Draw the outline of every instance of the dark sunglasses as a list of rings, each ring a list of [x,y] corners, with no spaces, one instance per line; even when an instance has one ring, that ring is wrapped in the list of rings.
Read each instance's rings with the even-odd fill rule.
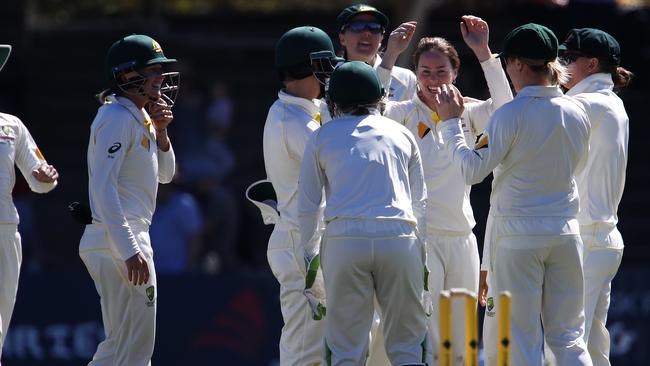
[[[578,58],[583,57],[585,57],[581,54],[577,53],[565,53],[560,56],[561,61],[564,65],[568,65],[575,62]]]
[[[368,30],[371,34],[381,34],[385,31],[382,25],[376,22],[362,21],[353,21],[348,23],[343,27],[342,31],[349,30],[354,33],[361,33]]]

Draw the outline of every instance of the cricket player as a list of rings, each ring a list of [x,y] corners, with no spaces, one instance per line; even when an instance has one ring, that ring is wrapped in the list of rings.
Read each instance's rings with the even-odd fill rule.
[[[21,120],[16,116],[0,113],[0,154],[2,162],[0,173],[0,202],[2,203],[0,211],[0,278],[1,282],[0,291],[0,358],[2,353],[2,346],[7,333],[16,299],[22,257],[21,236],[17,229],[19,217],[12,198],[12,192],[15,182],[15,166],[17,165],[32,191],[39,193],[46,193],[57,187],[58,171],[47,163],[28,130]],[[10,55],[11,45],[0,45],[0,71]]]
[[[487,145],[474,149],[468,147],[459,120],[463,110],[462,96],[452,85],[443,85],[437,98],[443,138],[447,152],[456,166],[461,170],[467,184],[474,184],[483,180],[492,171],[494,175],[491,198],[491,237],[485,241],[490,247],[491,290],[495,293],[505,290],[512,292],[510,361],[512,365],[541,365],[544,339],[550,347],[561,365],[592,365],[584,340],[584,283],[582,269],[582,246],[577,218],[579,203],[575,177],[584,166],[589,144],[589,120],[582,105],[574,99],[563,94],[558,85],[566,81],[565,69],[558,61],[558,42],[552,31],[541,25],[530,23],[516,28],[506,36],[501,54],[508,74],[518,94],[513,100],[495,111],[486,128]],[[484,338],[486,365],[495,365],[496,336],[489,334]]]
[[[270,108],[265,124],[263,136],[263,148],[266,173],[276,195],[279,218],[275,218],[272,212],[264,217],[276,223],[268,244],[267,256],[270,267],[280,286],[280,304],[284,323],[280,339],[280,366],[304,366],[320,365],[322,361],[323,322],[317,321],[324,316],[322,279],[306,286],[307,272],[311,264],[317,272],[318,262],[306,263],[304,252],[299,240],[298,199],[298,178],[306,144],[312,133],[320,127],[320,101],[324,88],[324,83],[336,60],[332,41],[325,32],[315,27],[305,26],[292,29],[285,33],[276,44],[275,65],[284,87],[278,94],[278,98]],[[316,236],[313,241],[320,242],[320,237]]]
[[[157,301],[157,283],[152,250],[148,229],[154,212],[158,183],[171,183],[175,168],[175,157],[167,132],[167,127],[173,118],[172,107],[178,87],[178,72],[164,72],[167,65],[173,65],[176,61],[165,56],[159,43],[146,35],[134,34],[116,41],[108,50],[105,66],[110,87],[99,95],[101,105],[91,126],[88,149],[89,196],[93,223],[86,226],[79,248],[81,258],[94,282],[99,295],[106,338],[99,345],[89,366],[149,366],[154,347]]]
[[[563,86],[569,90],[565,94],[575,97],[584,107],[591,123],[590,148],[585,169],[576,178],[580,200],[580,212],[578,216],[581,236],[584,246],[585,312],[585,340],[594,365],[609,365],[610,338],[606,326],[607,314],[610,302],[611,283],[620,265],[624,246],[622,237],[616,226],[618,221],[617,210],[623,193],[628,152],[629,120],[622,101],[615,93],[630,82],[634,74],[620,66],[621,56],[619,43],[609,34],[601,30],[592,28],[572,29],[559,47],[561,57],[567,65],[570,77]]]
[[[475,222],[470,202],[470,185],[466,184],[461,172],[452,162],[445,149],[445,142],[442,136],[435,101],[438,88],[443,85],[454,83],[459,73],[460,61],[457,51],[446,39],[427,37],[420,40],[413,57],[418,83],[418,93],[409,101],[387,103],[385,116],[405,125],[415,135],[421,153],[428,195],[427,204],[427,266],[430,272],[428,282],[434,301],[428,325],[432,344],[433,360],[438,360],[439,342],[439,309],[437,300],[441,290],[449,290],[453,288],[465,288],[477,294],[479,275],[479,256],[476,238],[472,232]],[[477,57],[483,69],[492,98],[484,101],[466,103],[461,119],[465,138],[472,146],[477,135],[483,133],[490,117],[495,110],[513,98],[510,86],[499,59],[493,56],[488,44],[489,36],[488,24],[480,18],[472,16],[462,16],[460,25],[461,33],[465,41]],[[463,338],[454,337],[454,360],[464,360]],[[462,336],[464,324],[452,321],[455,335]]]
[[[426,317],[422,303],[424,288],[423,272],[425,251],[424,244],[416,235],[418,226],[425,228],[426,192],[418,147],[412,134],[403,126],[380,115],[379,104],[384,95],[384,89],[374,69],[361,61],[351,61],[338,66],[329,81],[328,104],[333,120],[314,133],[307,144],[300,174],[298,200],[301,241],[309,259],[322,255],[322,266],[329,309],[325,318],[325,361],[327,365],[364,366],[368,352],[368,335],[373,319],[375,295],[381,310],[387,355],[392,365],[424,365],[426,354]],[[318,235],[323,188],[327,202],[324,215],[326,227],[320,252],[312,239]]]
[[[398,34],[407,46],[414,33],[416,26],[416,22],[407,22],[400,25],[394,32],[393,40],[389,39],[385,55],[387,59],[385,65],[378,53],[389,23],[388,17],[383,13],[374,7],[366,4],[355,4],[342,10],[337,17],[337,24],[339,28],[339,42],[342,48],[344,59],[352,61],[364,61],[376,69],[383,84],[387,91],[386,99],[396,101],[410,100],[416,92],[416,78],[413,72],[409,69],[393,66],[398,56],[404,49],[395,48],[400,41],[396,35]]]

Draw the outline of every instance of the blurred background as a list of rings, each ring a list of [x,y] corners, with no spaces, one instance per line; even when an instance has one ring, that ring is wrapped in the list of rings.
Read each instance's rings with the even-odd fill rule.
[[[50,163],[60,171],[59,187],[48,195],[34,195],[19,176],[13,195],[20,214],[24,259],[16,308],[3,353],[3,366],[80,365],[87,364],[103,334],[98,297],[91,280],[78,255],[78,244],[83,228],[68,215],[68,203],[87,200],[86,150],[90,125],[99,105],[93,96],[107,85],[103,74],[104,55],[113,41],[132,33],[144,33],[158,40],[167,56],[180,60],[181,86],[170,131],[180,171],[173,184],[161,186],[151,232],[159,281],[159,312],[156,349],[153,361],[155,365],[278,365],[277,345],[282,324],[276,283],[266,263],[266,245],[272,226],[264,226],[257,209],[243,198],[247,185],[265,177],[262,153],[262,133],[267,111],[281,86],[273,68],[274,45],[282,33],[295,26],[314,25],[326,31],[338,45],[335,17],[351,1],[287,0],[3,0],[0,15],[0,42],[14,45],[12,55],[0,76],[0,111],[21,117]],[[417,36],[443,36],[458,48],[462,63],[457,84],[464,95],[487,99],[488,93],[480,66],[460,36],[459,17],[467,13],[479,16],[489,22],[492,51],[498,53],[504,34],[522,23],[537,22],[549,26],[562,41],[570,28],[597,27],[611,33],[622,45],[622,65],[637,74],[631,86],[620,94],[631,120],[626,190],[619,211],[619,227],[626,245],[622,267],[615,279],[608,326],[612,336],[612,360],[614,364],[647,365],[650,360],[648,322],[650,318],[650,247],[646,238],[650,217],[650,165],[644,152],[644,139],[650,132],[647,115],[650,54],[650,1],[636,0],[406,0],[398,1],[368,1],[390,17],[389,31],[408,19],[419,21]],[[490,189],[489,178],[472,190],[472,203],[478,223],[475,232],[482,243]],[[406,51],[397,64],[411,68],[410,51]]]

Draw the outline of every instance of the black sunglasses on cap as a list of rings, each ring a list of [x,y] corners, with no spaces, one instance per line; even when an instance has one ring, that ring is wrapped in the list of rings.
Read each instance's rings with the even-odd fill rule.
[[[346,24],[342,27],[342,31],[349,30],[354,33],[361,33],[365,31],[369,31],[370,33],[375,35],[384,33],[384,30],[381,24],[377,22],[365,21],[353,21]]]

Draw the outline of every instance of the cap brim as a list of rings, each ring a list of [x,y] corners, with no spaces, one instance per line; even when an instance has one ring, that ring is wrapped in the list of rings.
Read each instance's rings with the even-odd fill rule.
[[[175,59],[170,59],[166,58],[164,59],[154,59],[149,61],[144,65],[148,66],[156,64],[166,64],[175,63],[178,61]]]
[[[4,45],[0,45],[0,69],[1,71],[9,57],[12,48],[11,45],[6,45],[2,44]]]

